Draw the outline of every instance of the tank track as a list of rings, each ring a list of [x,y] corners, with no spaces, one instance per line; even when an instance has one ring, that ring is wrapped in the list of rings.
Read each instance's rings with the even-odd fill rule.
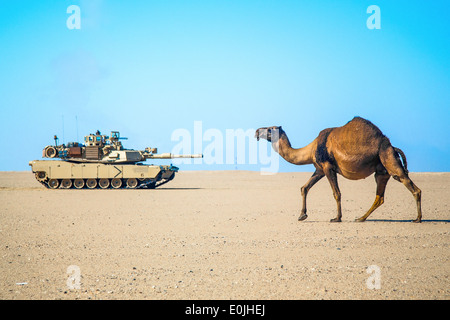
[[[88,189],[92,190],[99,189],[104,190],[113,189],[154,189],[163,185],[167,183],[172,180],[174,176],[172,174],[171,178],[165,179],[159,180],[161,181],[156,181],[149,179],[143,181],[137,180],[137,186],[131,186],[127,185],[127,179],[117,179],[121,181],[121,185],[117,187],[112,186],[112,179],[108,179],[109,183],[107,187],[100,187],[98,179],[96,179],[96,183],[95,187],[88,187],[85,179],[76,179],[79,180],[83,180],[83,185],[80,187],[75,185],[75,179],[65,179],[70,180],[70,186],[67,184],[64,186],[62,182],[64,179],[52,179],[58,181],[57,185],[54,184],[53,187],[49,184],[50,179],[43,180],[37,179],[37,181],[47,188],[50,189],[60,189],[64,190],[73,189]]]

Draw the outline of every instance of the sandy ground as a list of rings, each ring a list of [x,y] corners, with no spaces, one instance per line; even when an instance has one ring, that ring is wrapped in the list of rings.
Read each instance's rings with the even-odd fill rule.
[[[417,216],[414,199],[404,186],[393,179],[389,181],[384,204],[364,223],[353,222],[370,207],[375,197],[375,182],[373,177],[358,181],[339,180],[342,195],[343,223],[329,223],[336,213],[336,206],[328,182],[324,178],[311,190],[308,199],[308,220],[297,222],[300,203],[300,189],[311,173],[283,173],[267,176],[254,172],[236,171],[204,172],[180,172],[173,181],[156,190],[49,190],[37,183],[30,172],[0,172],[0,299],[446,299],[450,299],[450,235],[450,173],[411,173],[411,178],[423,191],[424,223],[418,224],[410,223]],[[80,274],[79,283],[68,277],[76,275],[77,269]],[[380,286],[370,289],[367,283]]]

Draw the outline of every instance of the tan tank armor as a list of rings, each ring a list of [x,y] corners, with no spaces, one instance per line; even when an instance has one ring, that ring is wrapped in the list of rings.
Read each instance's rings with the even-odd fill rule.
[[[58,143],[58,137],[54,135],[55,145],[46,146],[43,150],[43,158],[53,158],[53,160],[35,160],[28,162],[37,180],[48,188],[55,189],[59,188],[66,189],[74,188],[79,189],[86,188],[90,189],[127,188],[133,189],[138,188],[154,188],[166,183],[173,179],[178,168],[172,165],[146,165],[142,163],[148,159],[197,158],[202,158],[203,154],[185,155],[180,155],[168,153],[157,154],[157,148],[147,148],[143,151],[123,148],[121,141],[128,138],[121,138],[119,131],[112,131],[110,136],[103,135],[99,131],[84,137],[84,144],[70,141],[67,145]]]

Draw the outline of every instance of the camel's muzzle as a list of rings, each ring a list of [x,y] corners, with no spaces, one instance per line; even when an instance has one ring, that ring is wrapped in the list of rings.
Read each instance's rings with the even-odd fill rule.
[[[266,139],[270,138],[270,131],[266,128],[258,128],[255,133],[255,137],[259,142],[260,138]]]

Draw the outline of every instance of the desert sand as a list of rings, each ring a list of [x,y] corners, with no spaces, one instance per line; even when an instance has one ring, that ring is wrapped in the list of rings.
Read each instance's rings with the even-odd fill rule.
[[[174,180],[156,190],[48,190],[38,183],[31,172],[0,172],[0,299],[320,299],[431,299],[448,300],[450,296],[450,223],[450,173],[410,173],[411,178],[423,191],[423,221],[420,225],[411,222],[417,215],[414,198],[403,185],[392,179],[388,183],[384,204],[363,223],[353,222],[370,207],[375,197],[375,182],[372,176],[364,180],[352,181],[339,177],[342,199],[343,219],[342,223],[329,223],[336,214],[336,205],[328,182],[323,178],[308,194],[308,219],[299,223],[300,189],[312,173],[281,173],[269,175],[245,171],[187,171],[178,173]],[[75,265],[80,275],[78,283],[69,278],[73,274]]]

